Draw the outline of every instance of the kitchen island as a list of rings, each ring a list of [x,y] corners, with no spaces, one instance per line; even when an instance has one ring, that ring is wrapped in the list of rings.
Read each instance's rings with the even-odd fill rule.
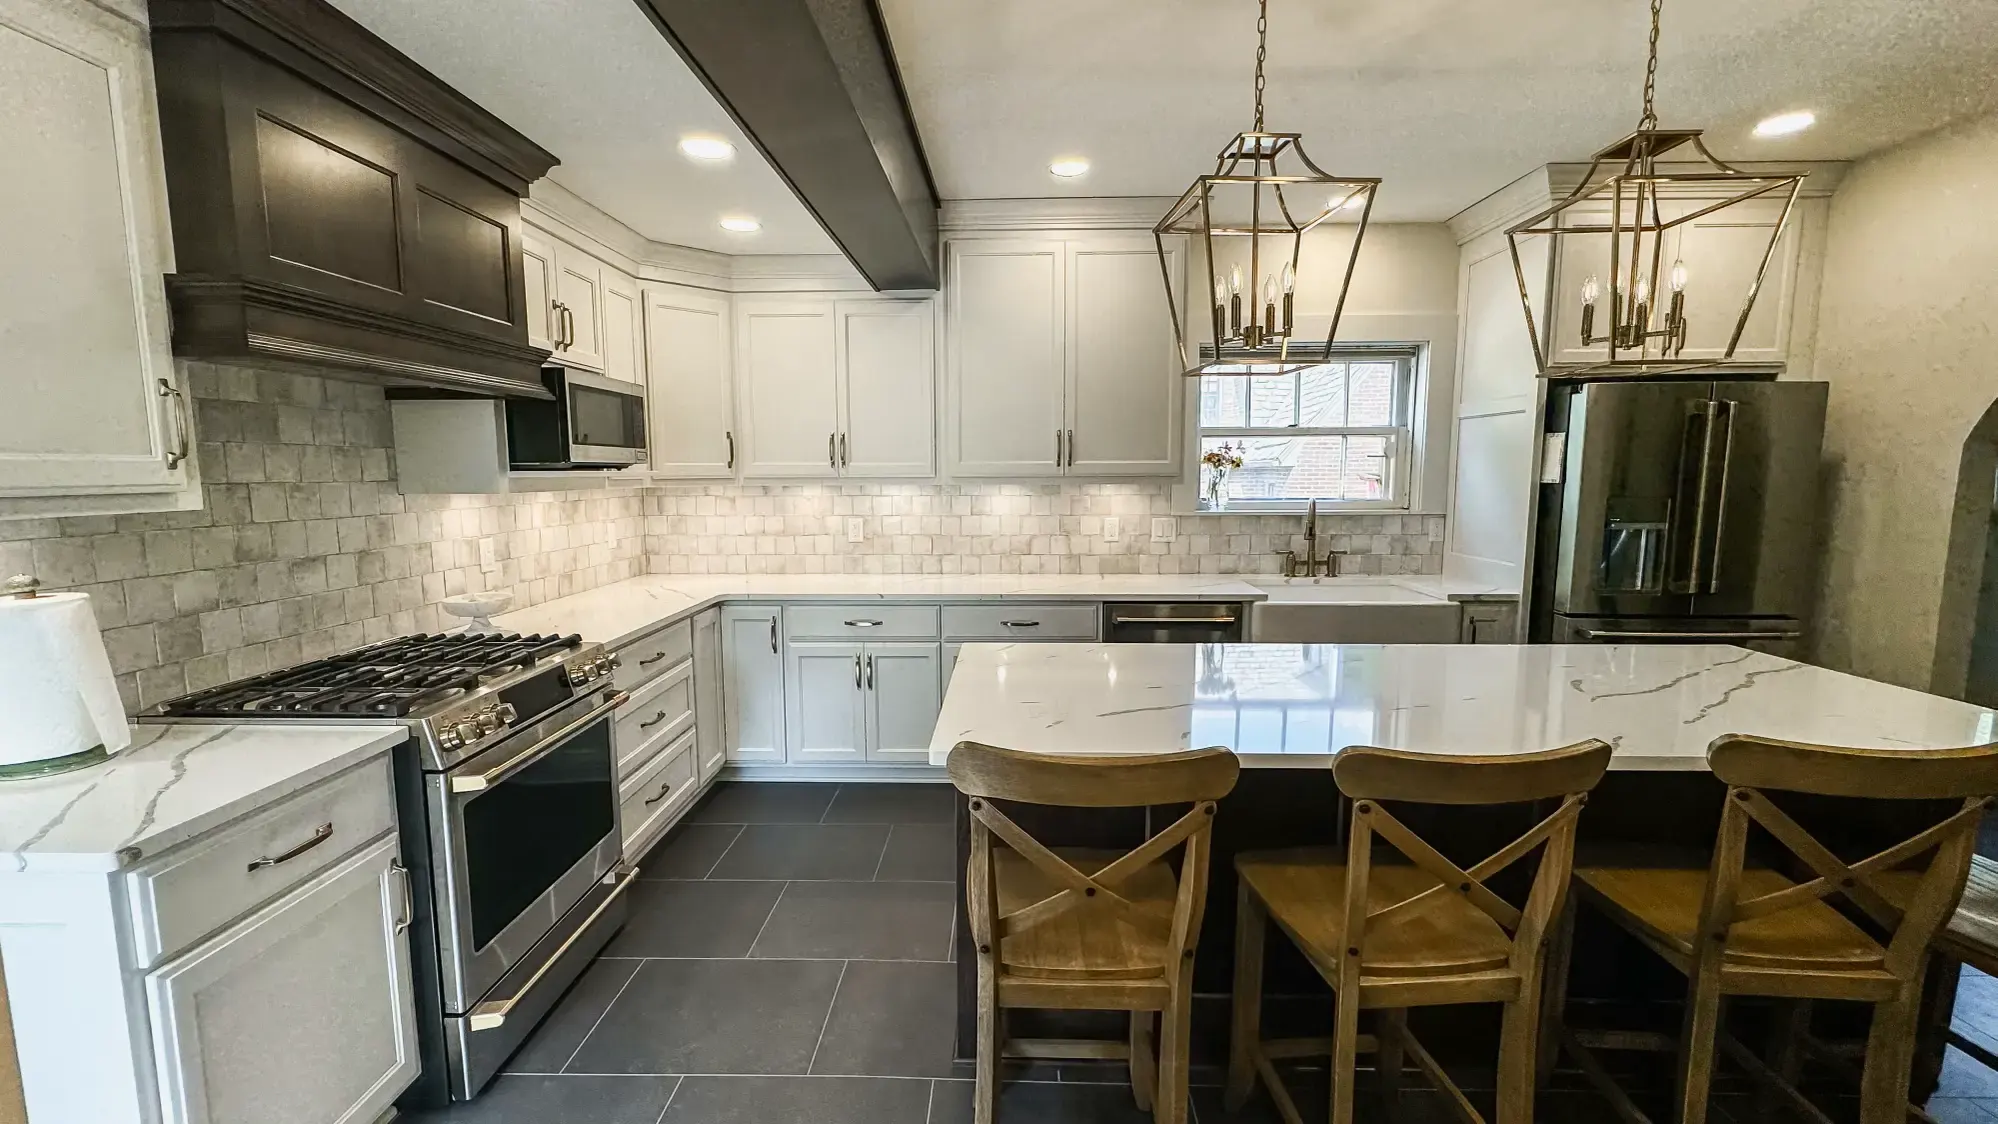
[[[1231,857],[1244,850],[1339,843],[1344,810],[1329,768],[1339,751],[1354,744],[1453,754],[1516,754],[1598,737],[1614,746],[1610,769],[1581,820],[1583,845],[1624,841],[1708,848],[1718,824],[1723,787],[1705,770],[1705,750],[1715,737],[1732,731],[1807,742],[1912,750],[1998,741],[1998,712],[1730,646],[1298,645],[1133,646],[1089,644],[982,644],[963,648],[930,745],[932,764],[945,764],[954,745],[966,740],[1049,754],[1147,754],[1210,746],[1231,748],[1245,769],[1217,816],[1209,903],[1196,960],[1195,1063],[1224,1058],[1236,891]],[[1607,927],[1585,921],[1578,940],[1573,995],[1662,1011],[1683,992],[1683,981]],[[1165,821],[1141,809],[1011,809],[1023,826],[1050,845],[1129,848]],[[1404,819],[1463,863],[1482,858],[1521,829],[1531,809],[1409,808]],[[1328,993],[1301,959],[1274,948],[1267,979],[1269,1017],[1310,1027],[1329,1013]],[[1466,1059],[1488,1066],[1492,1040],[1477,1010],[1446,1009],[1439,1039],[1464,1042]],[[959,1057],[970,1057],[974,965],[959,889]],[[1855,845],[1893,824],[1852,824]],[[963,809],[959,809],[959,872],[968,856]]]

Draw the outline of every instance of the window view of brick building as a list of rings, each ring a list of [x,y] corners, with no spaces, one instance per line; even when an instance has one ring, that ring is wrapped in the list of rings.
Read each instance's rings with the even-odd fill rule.
[[[1310,367],[1292,374],[1267,376],[1205,376],[1200,393],[1201,452],[1227,445],[1242,457],[1244,466],[1229,473],[1226,483],[1227,504],[1306,500],[1390,504],[1405,498],[1399,465],[1408,444],[1408,385],[1413,371],[1413,355],[1367,355]]]

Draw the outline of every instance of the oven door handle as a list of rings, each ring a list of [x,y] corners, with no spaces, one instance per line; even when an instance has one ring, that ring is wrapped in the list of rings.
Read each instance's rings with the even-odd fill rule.
[[[481,1002],[473,1008],[467,1019],[469,1030],[475,1032],[495,1029],[504,1025],[509,1014],[522,997],[532,992],[544,976],[620,897],[636,880],[638,869],[634,867],[625,869],[623,878],[595,910],[541,966],[514,995],[506,999]]]
[[[1156,616],[1114,616],[1110,619],[1112,626],[1127,624],[1233,624],[1238,622],[1237,616],[1178,617]]]
[[[1677,632],[1603,629],[1585,629],[1578,630],[1577,635],[1584,639],[1644,639],[1666,641],[1762,640],[1783,641],[1801,639],[1802,630],[1737,630]]]
[[[613,694],[600,704],[533,746],[496,767],[480,773],[450,777],[449,788],[454,793],[467,793],[485,790],[554,750],[574,733],[595,721],[605,714],[629,701],[630,693],[621,691]]]

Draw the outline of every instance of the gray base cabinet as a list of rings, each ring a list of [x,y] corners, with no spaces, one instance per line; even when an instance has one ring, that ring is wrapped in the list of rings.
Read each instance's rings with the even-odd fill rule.
[[[929,741],[940,706],[940,645],[934,642],[887,642],[871,644],[799,642],[787,646],[788,764],[927,762]]]
[[[781,611],[778,607],[723,606],[720,619],[723,672],[723,703],[726,755],[728,762],[746,764],[780,764],[786,760],[785,683],[785,662],[781,647]]]

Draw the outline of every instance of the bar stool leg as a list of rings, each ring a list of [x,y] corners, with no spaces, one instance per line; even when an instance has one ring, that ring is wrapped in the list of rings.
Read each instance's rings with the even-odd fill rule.
[[[1910,1074],[1913,1058],[1915,1032],[1920,1009],[1921,981],[1919,975],[1894,998],[1875,1005],[1867,1045],[1861,1092],[1860,1124],[1899,1124],[1907,1117]]]
[[[1255,1077],[1255,1059],[1260,1040],[1261,993],[1268,914],[1244,881],[1238,884],[1237,917],[1230,1054],[1225,1101],[1229,1110],[1239,1110],[1253,1092]]]
[[[1539,1020],[1541,1006],[1540,981],[1536,967],[1530,967],[1521,983],[1519,999],[1504,1005],[1496,1083],[1496,1124],[1532,1124],[1540,1047]]]
[[[1684,1024],[1680,1041],[1677,1124],[1704,1124],[1707,1115],[1719,1029],[1722,1001],[1719,974],[1719,955],[1700,957],[1689,986]]]
[[[1806,1044],[1809,1038],[1813,1006],[1809,1000],[1778,1000],[1775,1008],[1770,1041],[1767,1048],[1767,1061],[1771,1069],[1794,1088],[1801,1073]],[[1763,1088],[1757,1094],[1757,1111],[1759,1119],[1772,1119],[1780,1112],[1784,1102],[1773,1090]]]
[[[1130,1016],[1129,1041],[1129,1077],[1136,1105],[1139,1111],[1149,1112],[1152,1108],[1159,1072],[1153,1050],[1152,1011],[1131,1011]]]
[[[1380,1090],[1387,1119],[1391,1121],[1398,1119],[1406,1028],[1406,1011],[1399,1009],[1382,1009],[1376,1012],[1378,1045],[1375,1057]]]
[[[1331,1102],[1329,1119],[1331,1124],[1353,1124],[1355,1095],[1354,1085],[1358,1039],[1358,1014],[1360,1002],[1356,964],[1354,971],[1342,973],[1342,982],[1349,982],[1351,986],[1339,990],[1335,996],[1334,1030],[1330,1063]]]
[[[1536,1085],[1544,1087],[1551,1078],[1559,1060],[1561,1031],[1564,1021],[1572,959],[1577,904],[1571,894],[1554,925],[1549,944],[1542,987],[1542,999],[1538,1024],[1539,1040],[1536,1063]]]
[[[1188,1119],[1190,1024],[1192,989],[1192,961],[1190,957],[1181,964],[1168,1008],[1161,1015],[1161,1031],[1159,1037],[1158,1082],[1153,1113],[1156,1124],[1186,1124]]]
[[[1000,1081],[1001,1013],[996,1001],[996,973],[989,955],[981,955],[978,967],[977,1002],[977,1037],[975,1067],[974,1124],[995,1124]]]

